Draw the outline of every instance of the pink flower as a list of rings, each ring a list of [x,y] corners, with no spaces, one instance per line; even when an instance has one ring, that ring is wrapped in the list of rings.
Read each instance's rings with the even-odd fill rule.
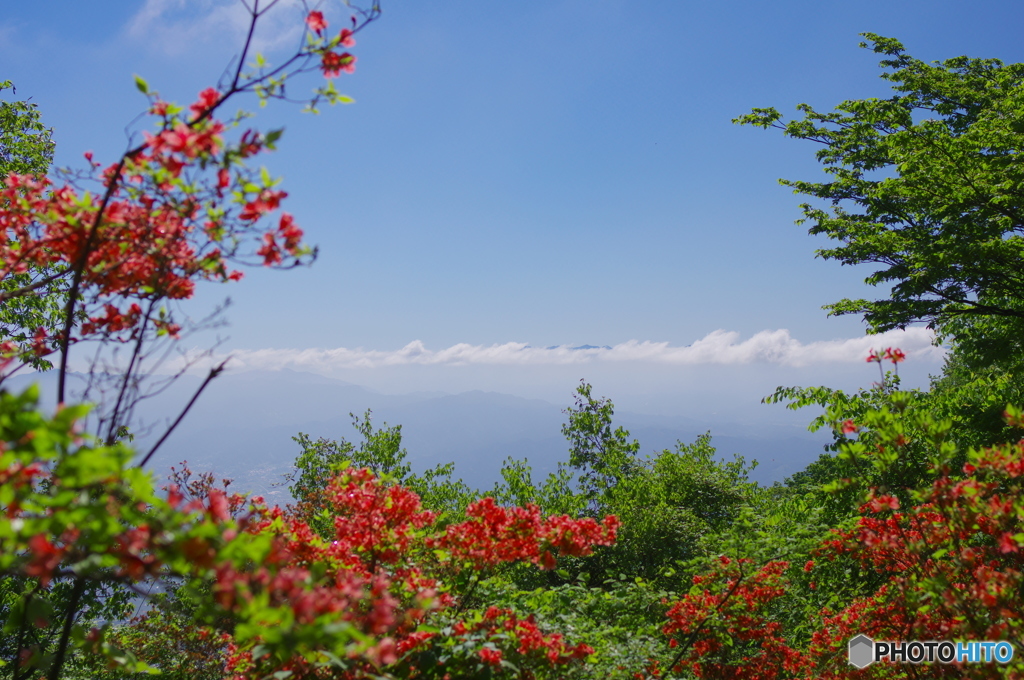
[[[483,662],[493,665],[500,665],[502,654],[501,650],[485,648],[479,649],[479,656]]]
[[[844,420],[841,426],[841,432],[844,434],[850,434],[855,432],[859,429],[852,419]]]
[[[199,99],[194,103],[190,105],[190,109],[197,118],[207,111],[215,106],[220,100],[220,94],[215,88],[208,88],[199,93]]]
[[[210,490],[208,499],[209,503],[207,510],[208,514],[214,521],[223,522],[230,519],[229,505],[226,495],[221,491],[217,489]]]
[[[905,360],[906,356],[902,350],[898,348],[887,348],[885,351],[884,358],[895,364],[899,363]]]
[[[43,587],[47,586],[52,579],[53,573],[63,557],[64,550],[56,547],[42,534],[38,534],[29,539],[28,544],[33,557],[24,570],[25,574],[31,577],[39,578]]]
[[[313,31],[319,35],[326,29],[327,23],[323,16],[323,13],[319,11],[311,11],[306,18],[307,25],[311,31]]]
[[[294,222],[294,220],[289,213],[283,213],[280,219],[278,233],[284,240],[284,249],[294,255],[299,247],[303,232]]]
[[[38,327],[35,332],[31,344],[31,349],[37,356],[41,357],[51,353],[54,350],[47,346],[47,333],[43,327]]]
[[[346,52],[341,54],[330,51],[326,51],[322,56],[322,70],[325,77],[330,78],[337,77],[341,72],[354,73],[356,57]]]
[[[344,47],[350,48],[355,46],[356,42],[353,37],[353,32],[349,29],[346,28],[341,31],[339,35],[339,44]]]

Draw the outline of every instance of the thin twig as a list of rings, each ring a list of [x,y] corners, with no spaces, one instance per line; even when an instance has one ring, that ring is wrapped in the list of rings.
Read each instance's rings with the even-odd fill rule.
[[[28,617],[29,605],[31,601],[41,589],[41,585],[37,583],[35,587],[26,597],[22,606],[23,606],[17,641],[15,648],[19,654],[24,648],[24,642],[25,632],[28,627]],[[21,674],[22,664],[16,663],[14,669],[13,680],[21,680]]]
[[[59,680],[70,639],[71,632],[80,602],[86,587],[85,579],[78,577],[75,581],[71,595],[71,599],[54,659],[47,680]]]
[[[132,355],[125,373],[110,419],[111,419],[106,444],[113,445],[118,431],[119,412],[123,401],[128,391],[131,378],[134,368],[139,358],[145,338],[144,330],[151,317],[156,304],[156,300],[151,300],[145,315],[140,323]],[[126,410],[131,411],[132,407],[130,405]]]
[[[94,247],[96,238],[107,207],[116,192],[121,180],[121,174],[128,160],[141,152],[144,146],[140,146],[123,155],[110,178],[102,200],[90,229],[81,253],[75,263],[73,270],[74,274],[66,306],[64,325],[60,338],[61,359],[58,377],[58,389],[57,400],[59,404],[65,402],[65,385],[71,334],[74,323],[76,300],[79,294],[85,269],[90,255]]]
[[[139,464],[138,468],[143,468],[183,419],[195,403],[200,395],[211,381],[223,372],[228,360],[225,360],[211,370],[206,378],[197,390],[191,399],[178,416],[174,422]]]
[[[57,280],[66,274],[66,270],[61,270],[56,273],[33,283],[16,289],[0,292],[0,301],[4,301],[10,299],[23,296],[33,291]]]

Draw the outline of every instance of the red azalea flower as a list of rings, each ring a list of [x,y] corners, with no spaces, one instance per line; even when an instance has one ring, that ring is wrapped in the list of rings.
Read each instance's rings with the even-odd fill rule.
[[[62,559],[64,550],[55,546],[42,534],[38,534],[29,539],[28,544],[33,557],[24,570],[26,575],[33,577],[38,577],[42,586],[46,587],[52,579],[52,574]]]
[[[190,109],[197,118],[205,112],[215,106],[220,100],[220,94],[215,88],[208,88],[199,93],[199,98],[194,104],[190,105]]]
[[[294,255],[299,247],[303,231],[296,225],[292,216],[288,213],[283,213],[280,219],[278,231],[281,237],[284,241],[284,249]]]
[[[54,350],[47,346],[47,335],[45,329],[42,327],[38,327],[35,332],[31,344],[31,346],[33,353],[40,357],[51,353]]]
[[[339,54],[331,51],[326,51],[322,57],[322,69],[325,77],[330,78],[337,77],[341,72],[354,73],[356,57],[347,52]]]
[[[307,17],[306,20],[307,25],[311,31],[313,31],[319,35],[326,29],[327,23],[321,11],[311,11]]]
[[[483,662],[493,665],[500,665],[502,654],[501,650],[485,648],[479,649],[479,656]]]
[[[884,358],[895,364],[899,363],[905,360],[906,356],[902,350],[898,348],[886,348]]]

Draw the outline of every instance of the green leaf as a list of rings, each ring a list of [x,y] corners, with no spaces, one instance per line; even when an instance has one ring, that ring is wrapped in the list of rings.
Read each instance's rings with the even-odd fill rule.
[[[265,144],[269,149],[274,149],[276,142],[280,139],[284,131],[283,127],[278,129],[268,131],[265,137]]]

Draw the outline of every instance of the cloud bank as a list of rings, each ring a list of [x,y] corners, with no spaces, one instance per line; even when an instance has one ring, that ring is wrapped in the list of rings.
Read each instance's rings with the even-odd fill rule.
[[[169,56],[176,57],[194,50],[197,43],[228,44],[241,47],[249,27],[250,15],[245,6],[235,0],[146,0],[124,28],[129,37]],[[262,19],[253,44],[254,51],[270,51],[285,45],[294,45],[301,37],[303,27],[301,4],[294,1],[284,1],[277,6]]]
[[[637,363],[675,366],[765,364],[798,367],[819,364],[863,362],[873,348],[900,347],[910,359],[934,362],[940,361],[945,352],[932,344],[933,334],[924,328],[912,328],[878,335],[802,343],[784,329],[762,331],[744,340],[734,331],[716,330],[687,346],[674,346],[669,343],[633,340],[612,346],[564,345],[543,348],[515,342],[485,346],[462,343],[443,349],[430,350],[418,339],[394,351],[340,348],[328,349],[268,349],[238,350],[230,353],[232,368],[269,370],[286,369],[323,373],[339,370],[411,365],[453,366],[476,365],[526,366]]]

